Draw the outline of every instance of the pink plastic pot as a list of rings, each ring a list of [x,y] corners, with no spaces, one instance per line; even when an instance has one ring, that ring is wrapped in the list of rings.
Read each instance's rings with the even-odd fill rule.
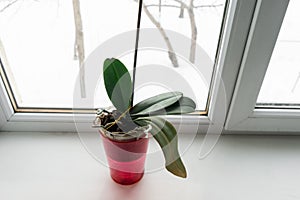
[[[139,181],[143,177],[144,173],[144,168],[149,139],[145,133],[145,137],[128,141],[118,141],[111,139],[107,137],[101,133],[102,139],[104,146],[105,151],[110,170],[110,174],[113,180],[118,183],[124,185],[128,185],[133,184]]]

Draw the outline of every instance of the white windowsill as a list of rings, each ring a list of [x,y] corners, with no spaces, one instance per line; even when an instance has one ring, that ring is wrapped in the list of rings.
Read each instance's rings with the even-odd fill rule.
[[[209,156],[203,160],[198,159],[202,137],[197,137],[183,157],[188,171],[188,179],[180,179],[175,177],[163,170],[148,174],[137,184],[132,186],[120,186],[112,181],[107,168],[92,158],[83,147],[76,134],[68,133],[9,133],[1,132],[0,137],[0,199],[13,200],[21,199],[26,200],[51,200],[55,199],[62,200],[100,200],[125,199],[136,200],[151,200],[188,199],[192,200],[201,199],[233,200],[258,199],[272,200],[281,199],[298,199],[300,195],[299,189],[300,181],[299,167],[300,163],[300,138],[296,136],[244,136],[232,135],[222,136],[214,150]],[[190,135],[180,137],[180,143],[189,143]]]

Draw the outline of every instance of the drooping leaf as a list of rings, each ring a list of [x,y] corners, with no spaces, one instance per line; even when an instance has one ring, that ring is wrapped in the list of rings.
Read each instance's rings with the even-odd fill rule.
[[[182,96],[183,94],[180,92],[167,92],[169,93],[165,93],[158,95],[155,96],[142,101],[134,106],[133,107],[130,112],[132,116],[133,115],[146,115],[153,112],[163,109],[173,104],[179,100]]]
[[[168,115],[175,114],[181,114],[190,113],[195,111],[196,105],[194,101],[191,98],[187,97],[182,97],[179,101],[171,105],[165,109],[165,114],[170,114]]]
[[[109,97],[111,101],[118,111],[122,113],[124,112],[129,108],[132,91],[132,84],[130,75],[127,69],[123,63],[117,59],[113,58],[109,59],[104,60],[103,71],[104,81],[106,90]]]
[[[180,177],[185,178],[187,177],[187,175],[185,167],[180,157],[178,150],[178,141],[177,134],[176,130],[171,123],[164,119],[159,117],[142,117],[144,118],[139,118],[135,120],[136,123],[141,126],[145,126],[149,124],[152,126],[152,130],[150,131],[153,136],[156,140],[162,149],[165,159],[165,165],[167,170],[173,174]]]

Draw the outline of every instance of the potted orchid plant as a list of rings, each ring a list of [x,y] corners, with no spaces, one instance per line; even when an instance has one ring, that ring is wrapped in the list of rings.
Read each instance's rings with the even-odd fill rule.
[[[124,184],[132,184],[138,181],[143,177],[144,171],[144,165],[149,137],[152,136],[158,143],[161,148],[164,155],[166,169],[173,174],[179,177],[186,178],[187,174],[185,167],[180,157],[178,150],[178,138],[176,130],[172,124],[160,116],[167,115],[179,115],[195,111],[196,105],[192,99],[183,95],[181,92],[170,92],[151,97],[133,105],[133,86],[131,77],[125,65],[120,60],[113,58],[104,60],[103,71],[104,82],[107,94],[116,109],[110,111],[103,109],[99,110],[97,120],[99,127],[99,131],[102,137],[110,170],[111,176],[117,183]]]

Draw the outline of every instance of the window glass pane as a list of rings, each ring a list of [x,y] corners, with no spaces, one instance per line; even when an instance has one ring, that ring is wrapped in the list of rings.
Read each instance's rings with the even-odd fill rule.
[[[73,108],[73,93],[75,81],[79,72],[79,60],[80,56],[75,50],[75,26],[76,22],[73,11],[74,1],[70,0],[63,1],[51,0],[37,1],[33,0],[21,1],[4,0],[0,2],[0,47],[1,59],[6,61],[4,67],[19,107],[69,108]],[[177,55],[178,67],[174,68],[174,64],[170,59],[167,51],[158,51],[151,49],[139,51],[137,77],[141,76],[143,66],[154,64],[162,65],[173,70],[187,81],[196,97],[197,108],[204,111],[206,107],[214,62],[208,63],[197,57],[199,52],[203,51],[211,61],[215,60],[226,1],[222,0],[186,1],[182,0],[144,0],[145,5],[142,15],[142,28],[155,28],[164,43],[166,38],[161,36],[161,28],[166,32],[171,45],[176,53],[180,50],[186,52],[188,56]],[[138,5],[138,1],[132,0],[111,0],[107,1],[87,0],[79,0],[83,34],[83,43],[85,58],[98,46],[113,36],[136,28]],[[169,90],[168,85],[153,84],[140,87],[138,84],[135,101],[139,101],[147,97]],[[107,97],[99,94],[105,94],[105,90],[101,84],[97,89],[101,90],[95,97],[95,108],[109,106],[110,102]],[[176,46],[176,38],[169,34],[168,30],[181,34],[187,39],[185,46]],[[131,70],[133,62],[133,50],[120,58]],[[193,51],[191,45],[193,37],[201,49],[196,46]],[[147,38],[141,36],[141,44],[145,40],[151,40],[151,36]],[[169,74],[163,74],[163,72],[156,71],[167,78]],[[178,90],[183,91],[179,86]],[[196,65],[197,61],[201,64]]]
[[[144,0],[145,4],[142,19],[142,28],[155,28],[158,33],[153,33],[153,38],[155,34],[158,34],[164,47],[163,49],[145,49],[139,52],[138,67],[151,65],[164,66],[164,70],[160,71],[153,68],[157,73],[164,73],[163,79],[169,79],[169,85],[167,80],[162,84],[154,84],[152,88],[148,85],[144,90],[141,86],[135,95],[137,100],[143,99],[151,95],[149,91],[154,94],[158,94],[171,88],[177,88],[186,95],[190,95],[196,102],[198,110],[206,110],[206,107],[208,95],[219,38],[226,1],[224,0],[207,0],[201,1],[191,0],[162,0]],[[151,33],[143,37],[143,33],[141,33],[141,44],[150,38]],[[176,54],[176,60],[171,58],[169,52],[172,48]],[[193,48],[193,40],[195,43],[195,48]],[[207,57],[211,62],[206,62]],[[190,86],[190,88],[184,86],[184,84]],[[174,74],[172,78],[169,77]],[[160,78],[154,77],[158,80]],[[190,89],[193,91],[188,91]]]
[[[257,105],[287,106],[300,107],[300,58],[299,54],[300,50],[300,16],[299,12],[300,6],[300,1],[296,0],[291,0],[288,7],[277,41],[274,49],[264,81],[257,100]]]
[[[48,107],[73,108],[73,94],[75,81],[78,75],[79,69],[79,54],[74,52],[75,36],[75,24],[73,8],[75,2],[80,2],[80,7],[83,35],[83,42],[85,58],[99,45],[113,36],[126,31],[136,28],[137,4],[135,1],[124,0],[110,0],[106,1],[92,0],[77,0],[79,1],[65,0],[61,1],[55,0],[48,0],[38,1],[32,0],[20,1],[5,0],[0,2],[0,39],[2,42],[2,47],[5,51],[7,60],[6,71],[18,104],[21,107]],[[104,101],[98,103],[103,104],[107,103],[105,98],[100,99]],[[3,50],[0,58],[4,59]]]

